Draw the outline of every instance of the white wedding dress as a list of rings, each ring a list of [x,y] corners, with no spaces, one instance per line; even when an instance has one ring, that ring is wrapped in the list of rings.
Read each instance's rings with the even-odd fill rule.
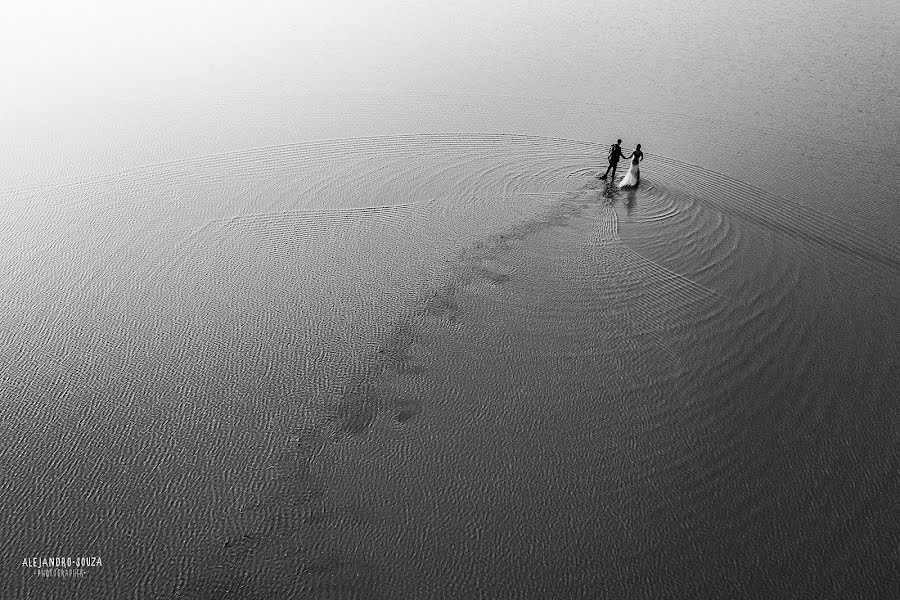
[[[639,164],[639,160],[636,156],[632,161],[630,168],[622,179],[618,184],[618,188],[638,186],[640,173]]]

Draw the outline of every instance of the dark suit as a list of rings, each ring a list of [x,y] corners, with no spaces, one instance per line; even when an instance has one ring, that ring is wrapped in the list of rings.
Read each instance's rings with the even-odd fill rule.
[[[607,175],[612,171],[612,178],[614,179],[619,159],[623,157],[623,153],[619,144],[615,143],[611,147],[608,160],[610,161],[607,170],[601,178],[602,179],[606,179]]]

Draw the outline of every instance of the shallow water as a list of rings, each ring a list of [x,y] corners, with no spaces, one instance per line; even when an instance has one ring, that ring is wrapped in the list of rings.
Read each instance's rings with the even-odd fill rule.
[[[3,503],[9,576],[0,579],[3,597],[400,597],[890,597],[900,578],[897,459],[900,297],[895,123],[890,106],[855,132],[870,132],[877,158],[848,156],[866,137],[822,126],[803,102],[776,118],[768,96],[740,103],[759,91],[770,47],[742,49],[761,60],[732,69],[702,53],[682,63],[722,84],[723,94],[702,107],[686,101],[703,83],[667,75],[656,51],[611,65],[618,78],[641,66],[658,76],[652,84],[629,79],[590,98],[574,76],[575,102],[499,94],[486,84],[458,92],[308,93],[274,88],[144,105],[110,113],[105,127],[140,124],[151,145],[108,132],[101,149],[77,122],[37,168],[34,135],[4,164],[9,183],[0,194],[3,275],[2,365]],[[737,40],[780,35],[799,3],[780,13],[745,15],[707,6],[709,20],[687,29],[690,18],[667,9],[654,31],[678,50],[734,48],[704,36],[719,22],[740,17],[748,24]],[[614,137],[645,144],[640,187],[618,191],[595,177]],[[849,16],[835,3],[816,24],[862,54],[841,56],[855,66],[890,30],[882,21],[856,40],[867,6]],[[102,556],[104,565],[83,580],[39,578],[20,561],[31,556]],[[592,25],[584,13],[556,13],[554,24],[580,22],[571,39],[549,25],[543,34],[585,48]],[[862,91],[835,87],[825,116],[852,112]],[[612,100],[661,86],[671,93],[624,109]],[[781,82],[772,89],[814,92],[822,81]],[[886,78],[864,91],[888,104],[892,82]],[[802,56],[813,56],[807,31],[792,47]],[[830,62],[820,69],[830,79],[847,70]],[[887,45],[870,72],[897,49]],[[584,69],[584,62],[548,70]]]
[[[5,430],[12,525],[10,548],[26,557],[37,548],[93,548],[115,557],[104,578],[77,584],[85,594],[167,589],[200,596],[229,588],[244,594],[385,595],[701,595],[836,594],[847,587],[876,590],[894,575],[895,409],[899,252],[893,243],[866,235],[851,224],[708,169],[663,156],[648,155],[640,188],[619,191],[595,179],[596,143],[520,135],[443,134],[365,138],[282,146],[176,162],[62,187],[9,194],[22,247],[8,250],[7,325]]]

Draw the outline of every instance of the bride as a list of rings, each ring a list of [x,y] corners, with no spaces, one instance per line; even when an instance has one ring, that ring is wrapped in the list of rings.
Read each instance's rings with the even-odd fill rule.
[[[641,150],[641,144],[637,144],[636,147],[631,156],[622,158],[632,158],[632,162],[630,167],[626,174],[618,184],[618,188],[638,186],[640,175],[639,163],[643,158],[643,153]]]

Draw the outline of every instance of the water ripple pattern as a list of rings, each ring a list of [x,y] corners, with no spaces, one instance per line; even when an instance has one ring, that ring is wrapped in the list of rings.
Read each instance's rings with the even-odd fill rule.
[[[394,597],[502,597],[691,596],[713,588],[725,595],[768,595],[787,562],[810,574],[813,562],[865,556],[879,570],[895,541],[888,527],[892,470],[890,389],[896,390],[896,342],[854,305],[896,325],[900,248],[847,220],[700,166],[648,152],[640,187],[622,191],[597,179],[606,146],[576,139],[474,132],[348,138],[263,147],[161,163],[56,185],[0,191],[3,274],[2,420],[7,553],[18,558],[57,548],[102,551],[122,567],[76,593],[89,596]],[[0,587],[0,596],[27,597],[32,583],[14,577]],[[827,595],[853,574],[836,570],[833,579],[804,586]]]

